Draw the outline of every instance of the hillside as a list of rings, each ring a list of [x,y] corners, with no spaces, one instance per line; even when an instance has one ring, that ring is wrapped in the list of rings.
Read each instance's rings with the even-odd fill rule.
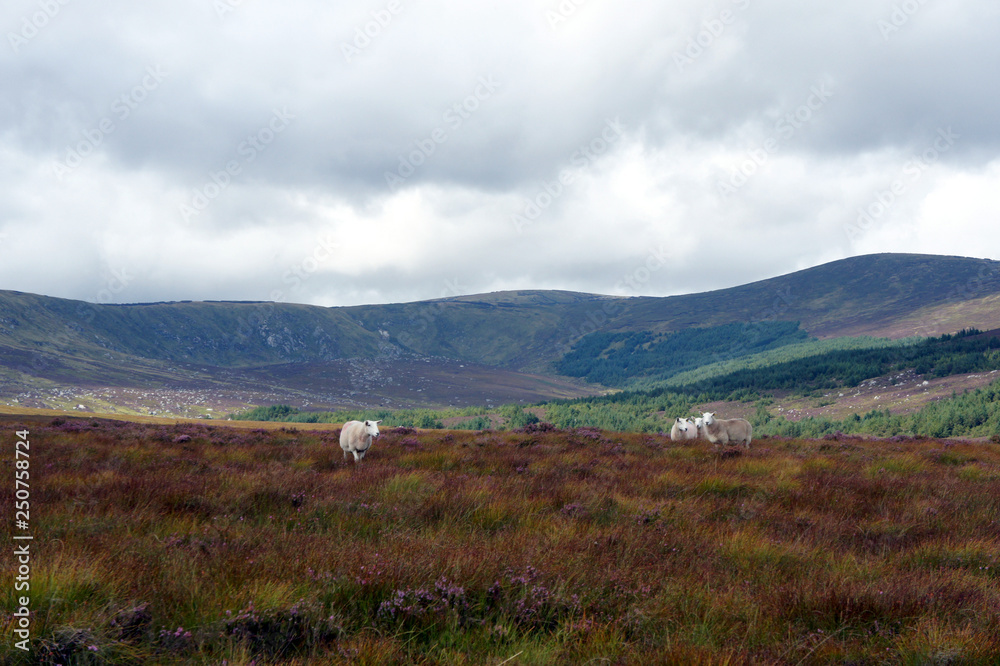
[[[93,403],[115,403],[124,388],[153,392],[159,410],[190,401],[171,392],[196,390],[199,402],[219,409],[270,401],[327,407],[446,405],[559,398],[593,394],[601,388],[560,376],[555,363],[589,343],[598,356],[609,356],[613,349],[600,349],[587,334],[611,335],[609,345],[666,345],[665,334],[696,328],[716,327],[730,338],[715,341],[708,363],[762,351],[755,341],[774,322],[798,322],[799,331],[782,337],[781,344],[862,334],[895,338],[951,332],[970,326],[988,330],[1000,326],[1000,261],[923,255],[885,254],[856,257],[729,289],[680,296],[624,298],[560,291],[522,291],[463,296],[412,303],[328,308],[295,304],[250,302],[187,302],[103,305],[0,290],[0,398],[45,407],[62,391],[64,408],[86,391],[106,391]],[[679,349],[687,371],[698,365],[692,350]],[[153,410],[137,398],[129,409]],[[648,356],[645,372],[662,357]],[[580,377],[601,378],[601,373],[575,373]]]
[[[807,334],[820,338],[867,335],[895,338],[938,335],[972,327],[986,330],[1000,326],[1000,261],[927,255],[880,254],[855,257],[741,286],[703,293],[665,297],[621,298],[564,292],[525,291],[444,299],[407,304],[346,308],[368,329],[382,328],[404,347],[420,353],[441,355],[522,369],[547,370],[586,334],[646,331],[657,333],[736,323],[744,325],[752,337],[756,324],[774,321],[797,321]]]
[[[854,257],[729,289],[663,299],[638,299],[629,307],[630,327],[635,329],[658,328],[669,322],[673,330],[690,326],[718,325],[735,321],[749,322],[774,320],[799,321],[804,330],[819,338],[865,335],[899,338],[915,335],[928,336],[954,332],[970,326],[985,330],[1000,326],[1000,261],[929,255],[899,254],[877,254]]]

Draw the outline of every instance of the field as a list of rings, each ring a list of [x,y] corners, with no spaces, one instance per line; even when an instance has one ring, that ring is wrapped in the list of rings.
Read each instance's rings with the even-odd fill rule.
[[[13,505],[13,449],[17,429],[30,431],[32,562],[30,580],[32,663],[61,664],[615,664],[998,664],[1000,653],[1000,446],[996,444],[924,439],[762,439],[749,450],[715,450],[704,442],[677,444],[655,435],[532,426],[513,432],[388,431],[360,464],[343,461],[334,430],[234,428],[187,423],[173,425],[26,415],[7,417],[0,432],[9,477],[0,487],[4,507]],[[1,663],[23,663],[14,645],[14,564],[4,558]]]

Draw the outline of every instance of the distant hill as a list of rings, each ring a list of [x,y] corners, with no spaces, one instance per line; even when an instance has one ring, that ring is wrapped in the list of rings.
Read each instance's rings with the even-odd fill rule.
[[[856,257],[737,287],[685,296],[624,298],[560,291],[513,291],[400,304],[327,308],[283,303],[203,302],[103,305],[0,290],[0,398],[75,386],[186,387],[233,393],[237,384],[249,403],[253,387],[266,387],[268,396],[286,394],[289,402],[331,405],[378,401],[391,391],[393,404],[405,405],[412,389],[414,404],[452,403],[472,385],[446,379],[466,371],[475,375],[476,397],[494,396],[498,400],[593,394],[594,388],[560,379],[555,365],[588,335],[650,333],[655,344],[671,331],[739,324],[747,337],[765,322],[798,322],[804,336],[823,338],[865,334],[895,338],[953,332],[970,326],[985,330],[1000,327],[1000,261],[927,255],[881,254]],[[339,383],[322,384],[326,376],[339,376]],[[364,379],[369,366],[380,379]]]
[[[658,333],[737,323],[751,327],[758,322],[797,321],[808,334],[819,338],[866,335],[896,338],[937,335],[974,327],[985,330],[1000,327],[1000,261],[914,254],[877,254],[846,259],[746,285],[691,295],[622,298],[565,292],[520,291],[401,304],[346,308],[368,329],[381,328],[412,351],[539,371],[551,370],[550,364],[564,355],[586,334],[647,331]]]

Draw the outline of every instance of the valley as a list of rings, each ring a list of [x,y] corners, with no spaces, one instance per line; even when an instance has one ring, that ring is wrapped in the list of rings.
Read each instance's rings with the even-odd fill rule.
[[[764,367],[837,349],[864,354],[864,349],[974,327],[986,330],[1000,325],[1000,261],[924,255],[881,254],[856,257],[745,285],[700,294],[630,298],[560,291],[510,291],[410,303],[332,308],[264,302],[193,302],[99,305],[13,292],[0,292],[0,405],[115,414],[218,418],[259,405],[285,404],[304,410],[495,408],[505,404],[537,404],[673,386],[682,378],[697,383],[752,361],[747,379],[761,374]],[[905,410],[989,383],[991,375],[954,369],[955,379],[936,377],[907,393],[889,388],[825,391],[783,389],[773,396],[781,416],[836,416],[871,409]],[[919,367],[902,367],[894,374],[918,372]]]

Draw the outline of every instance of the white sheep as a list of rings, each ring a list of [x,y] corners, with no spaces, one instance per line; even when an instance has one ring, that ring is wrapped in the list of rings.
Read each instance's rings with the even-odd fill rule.
[[[714,444],[743,443],[746,448],[750,447],[752,436],[752,426],[746,419],[729,419],[715,420],[715,412],[704,412],[703,417],[704,433],[707,439]]]
[[[686,418],[677,417],[672,427],[670,435],[671,441],[679,441],[696,438],[698,433],[694,432],[693,424]]]
[[[374,421],[366,420],[362,422],[354,420],[346,422],[341,429],[340,438],[340,445],[343,450],[345,461],[349,453],[353,453],[355,461],[361,460],[372,444],[374,438],[380,436],[377,424],[382,421]]]
[[[694,424],[696,428],[696,438],[702,437],[704,432],[704,417],[696,417],[694,420]]]

